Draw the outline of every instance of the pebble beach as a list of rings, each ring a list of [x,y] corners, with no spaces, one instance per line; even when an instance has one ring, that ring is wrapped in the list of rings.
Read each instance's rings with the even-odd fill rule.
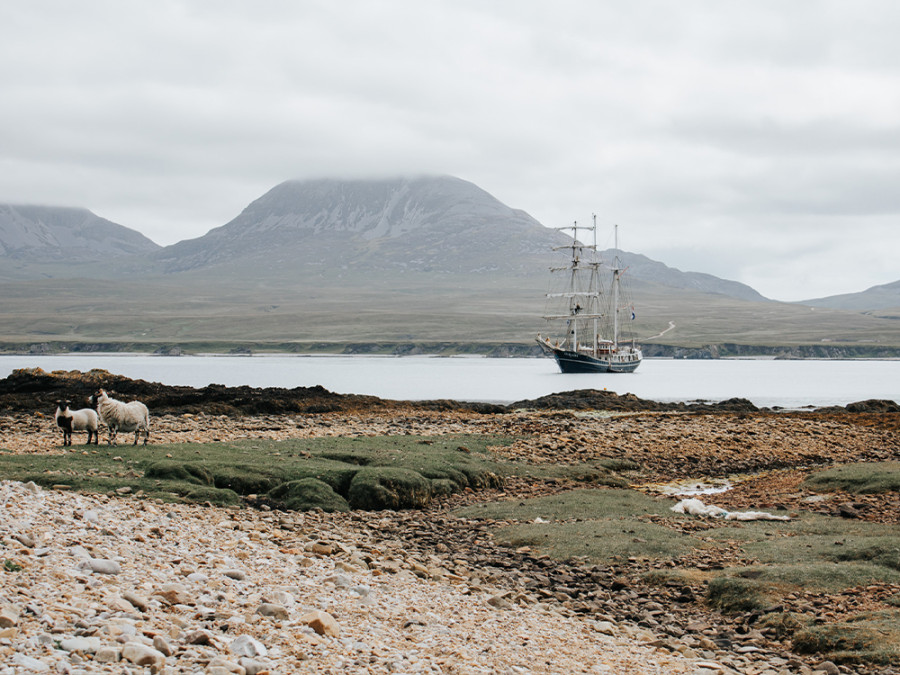
[[[450,517],[447,508],[484,499],[535,495],[565,489],[567,485],[506,485],[502,491],[458,495],[423,512],[290,512],[163,503],[126,493],[92,495],[7,481],[0,484],[0,537],[4,571],[0,573],[0,674],[13,673],[431,673],[745,673],[763,675],[859,672],[818,659],[799,659],[783,645],[760,634],[739,635],[724,646],[712,615],[684,613],[663,597],[652,597],[628,586],[627,570],[563,569],[529,556],[494,551],[487,528]],[[522,437],[500,451],[534,463],[626,455],[644,465],[651,479],[766,471],[767,491],[751,480],[715,499],[728,507],[836,508],[838,502],[809,504],[798,485],[802,467],[845,461],[897,459],[900,455],[894,419],[860,416],[751,414],[688,415],[652,413],[573,417],[552,412],[431,411],[400,406],[387,411],[375,409],[308,415],[161,414],[153,418],[151,443],[409,434],[507,433]],[[0,447],[15,453],[89,452],[83,445],[63,448],[51,414],[16,412],[0,418]],[[600,598],[589,608],[573,594],[542,592],[525,582],[523,569],[534,578],[565,578],[600,588],[624,586],[624,596]],[[863,517],[895,523],[900,506],[893,494],[863,510]],[[624,606],[640,607],[649,621],[627,621]],[[872,603],[900,589],[874,589]],[[663,631],[668,620],[679,631]]]

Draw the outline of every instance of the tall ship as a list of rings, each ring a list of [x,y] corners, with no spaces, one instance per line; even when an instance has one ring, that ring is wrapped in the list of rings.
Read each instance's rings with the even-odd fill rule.
[[[551,268],[551,280],[557,282],[547,295],[549,312],[544,317],[552,327],[550,336],[538,335],[536,339],[545,353],[553,356],[563,373],[623,373],[634,372],[642,361],[642,352],[633,339],[619,340],[624,316],[630,321],[635,318],[633,305],[626,301],[621,289],[621,278],[624,271],[618,257],[618,225],[615,230],[615,255],[611,265],[601,261],[597,251],[597,226],[595,215],[590,226],[572,225],[556,229],[571,233],[573,243],[553,248],[568,251],[570,259],[565,266]],[[581,233],[589,235],[591,244],[584,243],[579,237]]]

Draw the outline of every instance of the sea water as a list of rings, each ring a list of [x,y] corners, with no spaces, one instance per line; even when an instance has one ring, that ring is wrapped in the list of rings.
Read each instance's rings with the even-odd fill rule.
[[[736,397],[746,398],[758,406],[792,408],[808,406],[841,405],[867,399],[900,400],[900,360],[788,360],[754,359],[690,360],[646,359],[634,374],[561,374],[551,358],[319,356],[278,355],[240,356],[165,356],[122,354],[69,354],[65,355],[0,355],[0,377],[7,377],[14,369],[39,367],[47,371],[104,369],[114,374],[166,384],[200,387],[213,383],[229,386],[278,387],[292,388],[320,385],[335,393],[372,395],[395,400],[422,400],[445,399],[508,403],[576,389],[606,390],[658,401],[718,401]]]

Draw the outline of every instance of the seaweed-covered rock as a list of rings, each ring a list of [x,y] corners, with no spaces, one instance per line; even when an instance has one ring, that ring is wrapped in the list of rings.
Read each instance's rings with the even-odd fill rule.
[[[722,412],[755,412],[759,409],[749,400],[742,398],[734,398],[719,402],[703,401],[695,401],[690,403],[678,402],[659,402],[642,399],[631,393],[621,394],[607,390],[583,389],[564,392],[555,393],[532,400],[517,401],[507,407],[512,410],[521,409],[546,410],[605,410],[634,412],[643,411]]]
[[[329,484],[314,478],[305,478],[284,483],[272,489],[267,495],[270,502],[285,510],[309,510],[317,507],[327,512],[349,511],[350,507],[346,499],[335,492]]]
[[[430,502],[432,495],[431,482],[419,473],[409,469],[390,467],[374,467],[361,469],[351,483],[348,498],[351,508],[366,510],[403,509],[422,508]]]
[[[854,413],[893,413],[900,412],[900,405],[892,400],[876,399],[869,399],[867,400],[851,403],[846,406],[846,411]]]
[[[101,369],[46,372],[40,368],[16,369],[8,376],[0,380],[0,412],[46,410],[51,414],[58,399],[70,399],[81,407],[87,406],[88,397],[102,387],[124,401],[138,399],[147,405],[152,415],[183,413],[225,415],[304,414],[313,415],[362,409],[381,409],[412,406],[430,410],[472,410],[480,412],[505,412],[504,406],[450,401],[418,402],[400,402],[384,400],[373,396],[333,393],[321,386],[286,388],[274,387],[262,388],[246,386],[228,387],[217,383],[198,388],[132,379]]]

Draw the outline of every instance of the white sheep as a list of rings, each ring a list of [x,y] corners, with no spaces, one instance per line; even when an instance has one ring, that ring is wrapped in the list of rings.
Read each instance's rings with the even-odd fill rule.
[[[90,408],[86,408],[74,411],[70,409],[70,400],[59,400],[57,404],[55,419],[57,426],[63,430],[63,446],[72,446],[72,431],[87,431],[88,435],[87,444],[91,444],[93,438],[94,445],[98,444],[99,438],[99,424],[97,412]]]
[[[92,404],[95,404],[101,420],[109,429],[108,445],[116,445],[116,438],[118,431],[128,432],[133,431],[135,435],[133,445],[137,445],[139,434],[143,432],[144,439],[142,444],[147,444],[149,437],[149,412],[147,406],[139,401],[132,401],[127,403],[111,398],[105,390],[101,389],[91,397]]]

